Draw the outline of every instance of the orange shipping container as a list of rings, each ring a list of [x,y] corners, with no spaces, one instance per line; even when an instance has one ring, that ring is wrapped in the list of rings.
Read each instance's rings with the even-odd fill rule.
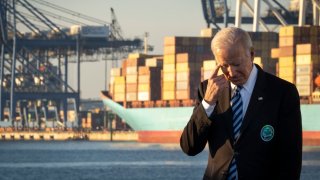
[[[271,58],[279,58],[280,53],[280,49],[278,48],[272,48],[271,51]]]
[[[127,94],[129,92],[137,92],[138,88],[137,84],[135,83],[129,83],[131,84],[126,84],[126,90]]]
[[[127,67],[130,66],[144,66],[145,64],[145,59],[143,58],[136,58],[132,59],[127,59]]]
[[[129,101],[137,101],[137,92],[127,92],[126,95],[126,100]]]
[[[197,89],[193,88],[186,90],[177,90],[176,93],[176,99],[195,99],[197,96]]]
[[[127,62],[127,60],[123,60],[122,65],[122,69],[121,67],[122,70],[122,74],[121,72],[122,76],[126,76]]]
[[[176,55],[177,62],[196,62],[196,56],[193,55],[188,53],[181,53]]]
[[[302,54],[310,55],[312,54],[317,55],[319,51],[319,46],[316,44],[297,44],[296,47],[297,51],[296,49],[297,52],[295,53],[298,55],[304,55]]]
[[[146,63],[145,61],[146,66],[153,67],[161,67],[159,68],[163,67],[163,57],[156,57],[154,58],[150,58],[146,59]]]
[[[300,36],[300,27],[296,26],[282,26],[284,27],[280,27],[279,34],[279,36]]]
[[[290,46],[286,47],[280,47],[279,50],[280,48],[279,53],[279,57],[282,57],[295,56],[296,49],[295,46]]]

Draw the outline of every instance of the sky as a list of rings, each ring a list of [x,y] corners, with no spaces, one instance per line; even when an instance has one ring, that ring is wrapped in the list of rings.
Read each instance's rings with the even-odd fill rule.
[[[117,19],[122,29],[125,38],[131,38],[138,37],[142,38],[145,32],[149,32],[148,43],[154,47],[154,51],[149,54],[163,54],[163,41],[165,36],[200,36],[201,29],[206,28],[206,24],[202,10],[201,0],[45,0],[49,2],[77,12],[109,22],[111,22],[111,16],[110,7],[114,9]],[[99,99],[100,95],[100,91],[105,89],[105,81],[109,78],[105,78],[105,71],[110,72],[111,63],[109,61],[106,68],[105,60],[92,63],[81,63],[81,98],[86,99]],[[71,75],[69,81],[72,86],[76,87],[75,69],[75,64],[69,64],[69,70]],[[232,0],[228,0],[230,5],[230,2],[236,3]],[[231,11],[234,11],[233,7],[231,5]],[[76,20],[78,18],[72,17]],[[34,0],[29,1],[33,2]]]
[[[110,7],[114,9],[117,19],[123,31],[124,37],[129,38],[139,37],[142,38],[145,32],[149,32],[148,43],[154,47],[154,51],[149,54],[162,54],[163,50],[163,41],[165,36],[199,36],[201,29],[207,27],[203,16],[201,2],[200,0],[195,1],[193,0],[46,0],[49,2],[77,12],[103,20],[111,23],[111,16]],[[104,60],[99,62],[89,63],[81,63],[81,98],[86,99],[98,99],[100,96],[100,91],[105,89],[105,73],[106,69]],[[76,90],[75,64],[69,64],[69,70],[72,75],[69,78],[69,82]],[[108,64],[107,75],[110,71],[111,63],[109,62]]]

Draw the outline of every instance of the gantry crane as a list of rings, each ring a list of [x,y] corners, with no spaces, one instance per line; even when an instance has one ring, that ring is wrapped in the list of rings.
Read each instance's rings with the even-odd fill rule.
[[[319,11],[320,5],[319,1],[313,0],[299,0],[290,1],[298,4],[298,9],[290,9],[283,5],[285,1],[277,0],[253,0],[253,4],[252,6],[248,0],[241,0],[231,1],[236,4],[235,9],[235,15],[230,17],[230,9],[227,4],[227,0],[201,0],[204,16],[206,22],[208,27],[212,25],[219,29],[218,23],[223,23],[226,28],[230,22],[239,28],[242,24],[253,24],[253,31],[259,31],[259,23],[265,31],[271,31],[268,25],[280,25],[297,24],[301,25],[308,24],[319,25]],[[268,8],[266,15],[262,17],[261,6],[263,2]],[[252,17],[242,16],[242,9],[243,5],[247,10]]]
[[[70,33],[69,29],[60,27],[48,17],[60,18],[59,14],[50,12],[34,5],[38,3],[60,11],[81,16],[82,18],[102,24],[108,31],[109,25],[105,22],[68,10],[64,8],[42,0],[32,0],[33,3],[27,0],[1,0],[0,3],[0,64],[0,126],[5,125],[27,127],[30,119],[29,113],[34,111],[36,122],[36,127],[40,129],[42,125],[47,124],[48,108],[54,106],[56,114],[56,123],[61,124],[65,127],[71,126],[78,127],[80,122],[78,117],[80,98],[80,64],[83,55],[89,55],[96,52],[107,52],[100,49],[127,47],[131,49],[140,49],[143,42],[139,39],[132,40],[117,36],[111,38],[107,36],[101,37],[95,37],[87,36],[82,33],[83,28],[81,26],[77,29],[79,33]],[[68,67],[71,57],[75,58],[77,64],[76,88],[70,86],[68,74]],[[76,117],[74,122],[69,124],[67,113],[70,102],[72,102]],[[4,123],[4,109],[9,109],[9,121]],[[18,25],[22,25],[32,33],[24,33],[19,29]],[[62,106],[63,112],[63,118],[60,118],[59,113]],[[74,20],[69,18],[61,18],[73,22]],[[16,113],[20,114],[18,122]],[[41,27],[47,27],[44,31]],[[113,35],[116,32],[111,29]],[[44,119],[44,123],[40,119]]]

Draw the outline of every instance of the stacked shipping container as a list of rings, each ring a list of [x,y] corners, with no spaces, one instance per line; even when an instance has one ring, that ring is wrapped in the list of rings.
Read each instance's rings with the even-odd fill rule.
[[[176,99],[194,99],[196,98],[198,85],[200,84],[200,78],[201,74],[200,70],[201,68],[201,59],[197,59],[197,56],[189,54],[190,53],[182,53],[176,55],[177,62],[176,65]]]
[[[203,81],[210,78],[213,72],[217,65],[215,60],[207,60],[203,61],[203,67],[201,69],[201,81]]]
[[[142,66],[144,67],[139,67],[138,86],[138,100],[141,101],[146,101],[157,100],[161,99],[161,67],[154,67]]]
[[[176,51],[179,51],[180,46],[175,45],[179,43],[174,42],[176,41],[175,37],[166,37],[164,41],[164,50],[163,65],[163,69],[161,73],[162,85],[162,99],[165,100],[171,100],[175,99],[175,55]],[[181,44],[183,43],[182,41]]]
[[[201,66],[204,59],[212,59],[213,57],[210,47],[212,37],[165,37],[164,58],[164,62],[162,75],[163,79],[163,85],[162,98],[163,100],[186,99],[194,99],[195,93],[193,88],[200,83],[201,70]]]
[[[319,54],[318,56],[319,51],[319,47],[317,43],[315,44],[298,44],[296,47],[297,51],[296,60],[296,85],[300,96],[304,97],[309,100],[308,98],[310,98],[315,87],[314,86],[314,80],[317,75],[320,71]]]
[[[299,27],[297,26],[284,26],[286,27],[281,27],[279,33],[279,48],[277,49],[272,49],[272,57],[279,58],[277,73],[277,75],[281,78],[286,80],[292,83],[296,82],[296,48],[296,44],[303,43],[310,43],[311,39],[310,38],[310,26]]]
[[[138,70],[139,66],[144,66],[145,63],[143,58],[134,58],[130,59],[130,58],[125,61],[127,61],[126,74],[126,100],[129,101],[137,101],[138,97],[137,99],[138,81]]]
[[[110,94],[111,94],[115,102],[121,102],[125,101],[125,76],[122,76],[122,68],[112,68],[111,71],[111,77],[109,87]]]
[[[276,62],[272,60],[271,53],[271,49],[277,47],[278,47],[278,34],[274,32],[248,32],[252,40],[253,47],[255,52],[255,56],[256,58],[254,62],[260,66],[266,71],[270,73],[275,75],[276,73]]]

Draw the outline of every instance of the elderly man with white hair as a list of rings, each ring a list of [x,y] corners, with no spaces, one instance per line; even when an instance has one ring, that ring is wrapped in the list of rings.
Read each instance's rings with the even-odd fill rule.
[[[259,66],[253,63],[254,55],[254,48],[250,37],[247,32],[239,28],[230,27],[223,29],[216,34],[212,41],[211,48],[218,65],[209,79],[202,82],[199,87],[197,102],[192,115],[181,136],[180,145],[183,151],[187,154],[193,156],[201,152],[208,142],[209,151],[208,164],[203,179],[220,180],[224,179],[239,180],[273,180],[277,179],[288,180],[295,180],[300,179],[302,156],[302,131],[300,105],[299,95],[295,85],[263,71]],[[217,75],[220,68],[224,74]]]

